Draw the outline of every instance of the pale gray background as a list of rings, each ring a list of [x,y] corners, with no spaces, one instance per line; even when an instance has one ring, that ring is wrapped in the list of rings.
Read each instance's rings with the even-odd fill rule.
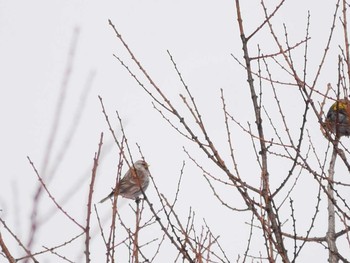
[[[185,221],[190,206],[196,211],[198,231],[204,217],[214,233],[221,236],[220,240],[229,258],[233,261],[244,252],[249,231],[249,214],[236,214],[224,209],[217,210],[219,203],[213,196],[201,173],[188,159],[182,149],[183,144],[203,164],[207,163],[206,157],[172,130],[152,108],[149,98],[113,57],[113,52],[131,65],[130,58],[107,23],[110,18],[134,52],[157,83],[177,103],[181,102],[177,94],[184,92],[165,50],[171,50],[186,81],[196,98],[212,136],[222,151],[227,151],[219,88],[225,89],[229,109],[245,126],[247,121],[254,122],[246,80],[246,73],[233,59],[230,54],[243,58],[236,19],[234,1],[72,1],[0,1],[0,111],[1,127],[0,138],[1,182],[0,201],[1,215],[25,242],[27,237],[31,202],[37,179],[25,157],[29,155],[40,171],[42,164],[57,101],[66,66],[69,49],[75,27],[79,29],[79,37],[62,117],[49,168],[63,143],[80,101],[80,96],[91,71],[96,73],[75,137],[56,175],[49,188],[59,201],[65,198],[72,185],[84,179],[84,187],[71,197],[64,207],[83,224],[87,193],[90,171],[100,132],[105,131],[103,159],[99,168],[94,195],[95,202],[108,193],[113,185],[118,151],[112,143],[97,97],[101,95],[115,128],[120,136],[114,113],[118,110],[124,121],[128,138],[136,159],[138,154],[135,142],[140,144],[161,191],[173,198],[183,159],[187,162],[178,209],[180,217]],[[313,78],[327,39],[334,8],[334,1],[295,1],[288,1],[273,21],[282,40],[282,23],[286,22],[291,43],[299,42],[305,35],[307,10],[311,11],[311,38],[309,52],[309,73]],[[80,231],[59,213],[44,225],[37,240],[35,250],[41,250],[41,245],[55,246]],[[238,160],[242,174],[251,174],[251,181],[259,180],[258,169],[248,136],[235,126],[233,129]],[[308,200],[307,191],[313,196],[316,191],[315,182],[310,178],[304,178],[306,187],[294,196],[299,218],[298,227],[304,229],[301,215],[305,214],[307,226],[315,204],[315,199]],[[298,105],[302,105],[299,93],[292,87],[280,87],[282,98],[290,98],[285,105],[292,133],[296,135],[301,124]],[[337,83],[337,45],[342,43],[343,37],[338,23],[327,66],[319,82],[320,91],[324,91],[328,82]],[[246,32],[251,32],[264,19],[259,1],[241,1]],[[318,254],[309,255],[310,249],[305,249],[299,262],[326,262],[326,250],[316,245]],[[260,44],[265,53],[278,51],[266,29],[253,41]],[[101,237],[97,236],[93,243],[92,257],[94,262],[101,262],[104,256]],[[324,152],[326,143],[320,133],[316,119],[308,120],[316,143],[320,143]],[[222,189],[228,203],[241,208],[243,203],[234,190]],[[39,219],[43,217],[55,207],[45,194],[41,203]],[[283,163],[279,161],[271,170],[274,176],[285,176],[287,172]],[[72,246],[77,250],[65,253],[73,260],[80,261],[76,251],[84,245],[79,241]],[[134,224],[129,207],[124,205],[122,213],[130,218],[130,227]],[[156,262],[166,262],[166,252],[172,250],[165,248]],[[297,69],[302,69],[302,49],[296,58]],[[152,239],[152,233],[145,233],[141,238],[146,241]],[[99,208],[102,214],[108,212],[109,204]],[[151,198],[155,198],[154,188],[148,191]],[[13,243],[11,250],[17,255],[16,247]],[[252,42],[251,51],[255,52],[256,48]],[[269,1],[270,10],[275,5]],[[286,218],[291,214],[286,210]]]

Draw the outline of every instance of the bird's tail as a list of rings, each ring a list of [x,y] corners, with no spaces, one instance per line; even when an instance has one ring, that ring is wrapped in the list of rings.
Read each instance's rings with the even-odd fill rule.
[[[113,190],[108,196],[99,201],[99,203],[102,203],[111,198],[114,194]]]

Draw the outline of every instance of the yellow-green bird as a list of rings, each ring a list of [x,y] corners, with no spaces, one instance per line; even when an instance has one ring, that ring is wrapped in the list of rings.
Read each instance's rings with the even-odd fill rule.
[[[350,123],[349,119],[350,113],[350,101],[346,99],[341,99],[337,101],[330,107],[330,108],[327,114],[325,123],[328,130],[333,133],[338,137],[345,136],[349,136],[350,134]]]

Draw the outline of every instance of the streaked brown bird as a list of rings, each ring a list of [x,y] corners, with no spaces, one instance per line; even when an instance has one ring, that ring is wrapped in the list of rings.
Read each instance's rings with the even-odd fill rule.
[[[143,160],[139,160],[134,163],[126,173],[123,178],[119,181],[116,188],[106,197],[102,199],[99,203],[102,203],[108,199],[114,196],[115,191],[117,191],[117,195],[119,195],[125,198],[136,200],[142,193],[141,188],[144,192],[146,190],[149,184],[149,179],[150,173],[148,169],[149,165]]]

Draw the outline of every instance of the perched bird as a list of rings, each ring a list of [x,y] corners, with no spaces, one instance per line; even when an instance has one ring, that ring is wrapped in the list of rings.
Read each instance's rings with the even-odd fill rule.
[[[326,117],[325,125],[328,130],[333,133],[338,137],[345,136],[349,136],[350,134],[350,102],[346,99],[341,99],[337,101],[330,107]]]
[[[149,183],[149,179],[150,173],[148,169],[149,165],[143,160],[139,160],[134,163],[126,173],[123,178],[119,181],[116,188],[106,197],[102,199],[99,203],[102,203],[108,199],[114,196],[115,191],[117,191],[117,195],[119,195],[125,198],[131,199],[135,200],[142,194],[141,187],[144,192],[147,188]]]

